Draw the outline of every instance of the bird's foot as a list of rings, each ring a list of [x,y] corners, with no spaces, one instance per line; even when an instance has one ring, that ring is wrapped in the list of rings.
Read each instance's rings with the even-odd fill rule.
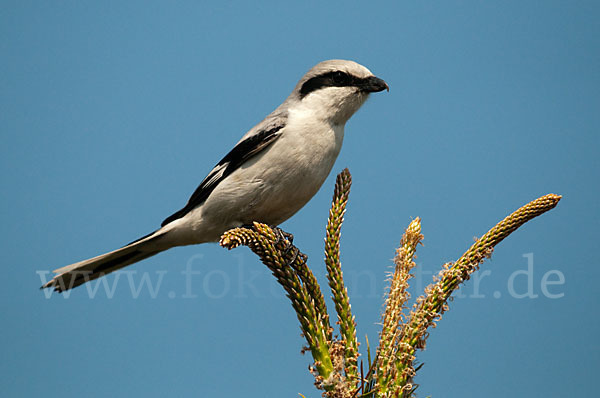
[[[288,241],[289,241],[290,244],[293,244],[294,237],[293,234],[283,231],[281,228],[277,227],[271,227],[274,232],[276,233],[278,239],[278,243],[280,239],[284,239]]]
[[[277,227],[271,227],[271,228],[274,232],[276,236],[276,240],[275,244],[277,245],[283,241],[285,246],[291,246],[293,243],[294,236],[290,233],[283,231],[281,228]]]
[[[299,253],[299,249],[294,246],[293,243],[294,236],[290,233],[284,231],[278,227],[272,227],[272,228],[276,235],[277,239],[274,245],[278,245],[279,243],[283,243],[284,249],[282,254],[284,258],[288,258],[288,257],[292,252],[291,258],[287,259],[287,264],[291,265],[297,260]]]
[[[292,245],[291,245],[284,251],[284,255],[286,258],[289,254],[291,250],[293,252],[292,255],[292,256],[287,262],[288,265],[293,265],[296,261],[300,252],[299,249]]]
[[[301,254],[298,248],[293,245],[294,236],[290,233],[283,231],[280,227],[272,226],[271,228],[275,234],[275,238],[274,246],[282,247],[282,255],[286,260],[287,265],[293,265],[296,260],[297,260],[299,255]],[[243,224],[240,228],[254,229],[254,224]]]

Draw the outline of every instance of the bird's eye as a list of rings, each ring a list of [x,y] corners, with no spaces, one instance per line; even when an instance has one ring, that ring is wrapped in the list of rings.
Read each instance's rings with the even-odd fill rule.
[[[334,83],[339,86],[347,85],[348,84],[350,79],[348,75],[346,73],[339,71],[335,71],[337,72],[333,72],[332,77]]]

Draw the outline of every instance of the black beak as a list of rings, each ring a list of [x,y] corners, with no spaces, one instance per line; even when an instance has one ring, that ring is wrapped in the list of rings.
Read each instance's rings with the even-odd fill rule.
[[[361,86],[361,90],[370,93],[375,92],[379,92],[385,90],[389,91],[389,87],[385,81],[381,79],[374,76],[371,76],[363,80]]]

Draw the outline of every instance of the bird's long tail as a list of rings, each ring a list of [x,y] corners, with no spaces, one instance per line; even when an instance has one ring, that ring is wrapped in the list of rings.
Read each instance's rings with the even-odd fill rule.
[[[117,250],[107,253],[54,270],[53,272],[57,274],[54,278],[40,288],[54,288],[55,291],[62,292],[103,276],[114,271],[157,254],[169,248],[161,243],[161,239],[165,236],[165,232],[158,230],[135,241]]]

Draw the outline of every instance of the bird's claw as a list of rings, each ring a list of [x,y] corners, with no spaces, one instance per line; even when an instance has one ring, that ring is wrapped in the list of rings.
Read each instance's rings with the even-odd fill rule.
[[[277,238],[275,243],[276,245],[284,241],[284,244],[286,244],[285,241],[287,241],[287,245],[289,245],[293,244],[293,240],[294,238],[293,234],[283,231],[281,228],[277,227],[272,227],[272,229],[275,233],[276,237]]]
[[[284,231],[278,227],[274,227],[272,228],[276,235],[276,241],[275,243],[276,247],[279,243],[283,243],[284,249],[282,254],[284,258],[287,258],[291,251],[293,252],[292,256],[287,262],[288,266],[292,264],[297,260],[299,253],[299,249],[294,246],[293,243],[294,236],[290,233]]]
[[[284,231],[280,228],[278,227],[272,227],[273,231],[276,233],[277,237],[277,242],[275,243],[279,243],[282,239],[286,240],[291,244],[293,244],[294,237],[293,234]]]

